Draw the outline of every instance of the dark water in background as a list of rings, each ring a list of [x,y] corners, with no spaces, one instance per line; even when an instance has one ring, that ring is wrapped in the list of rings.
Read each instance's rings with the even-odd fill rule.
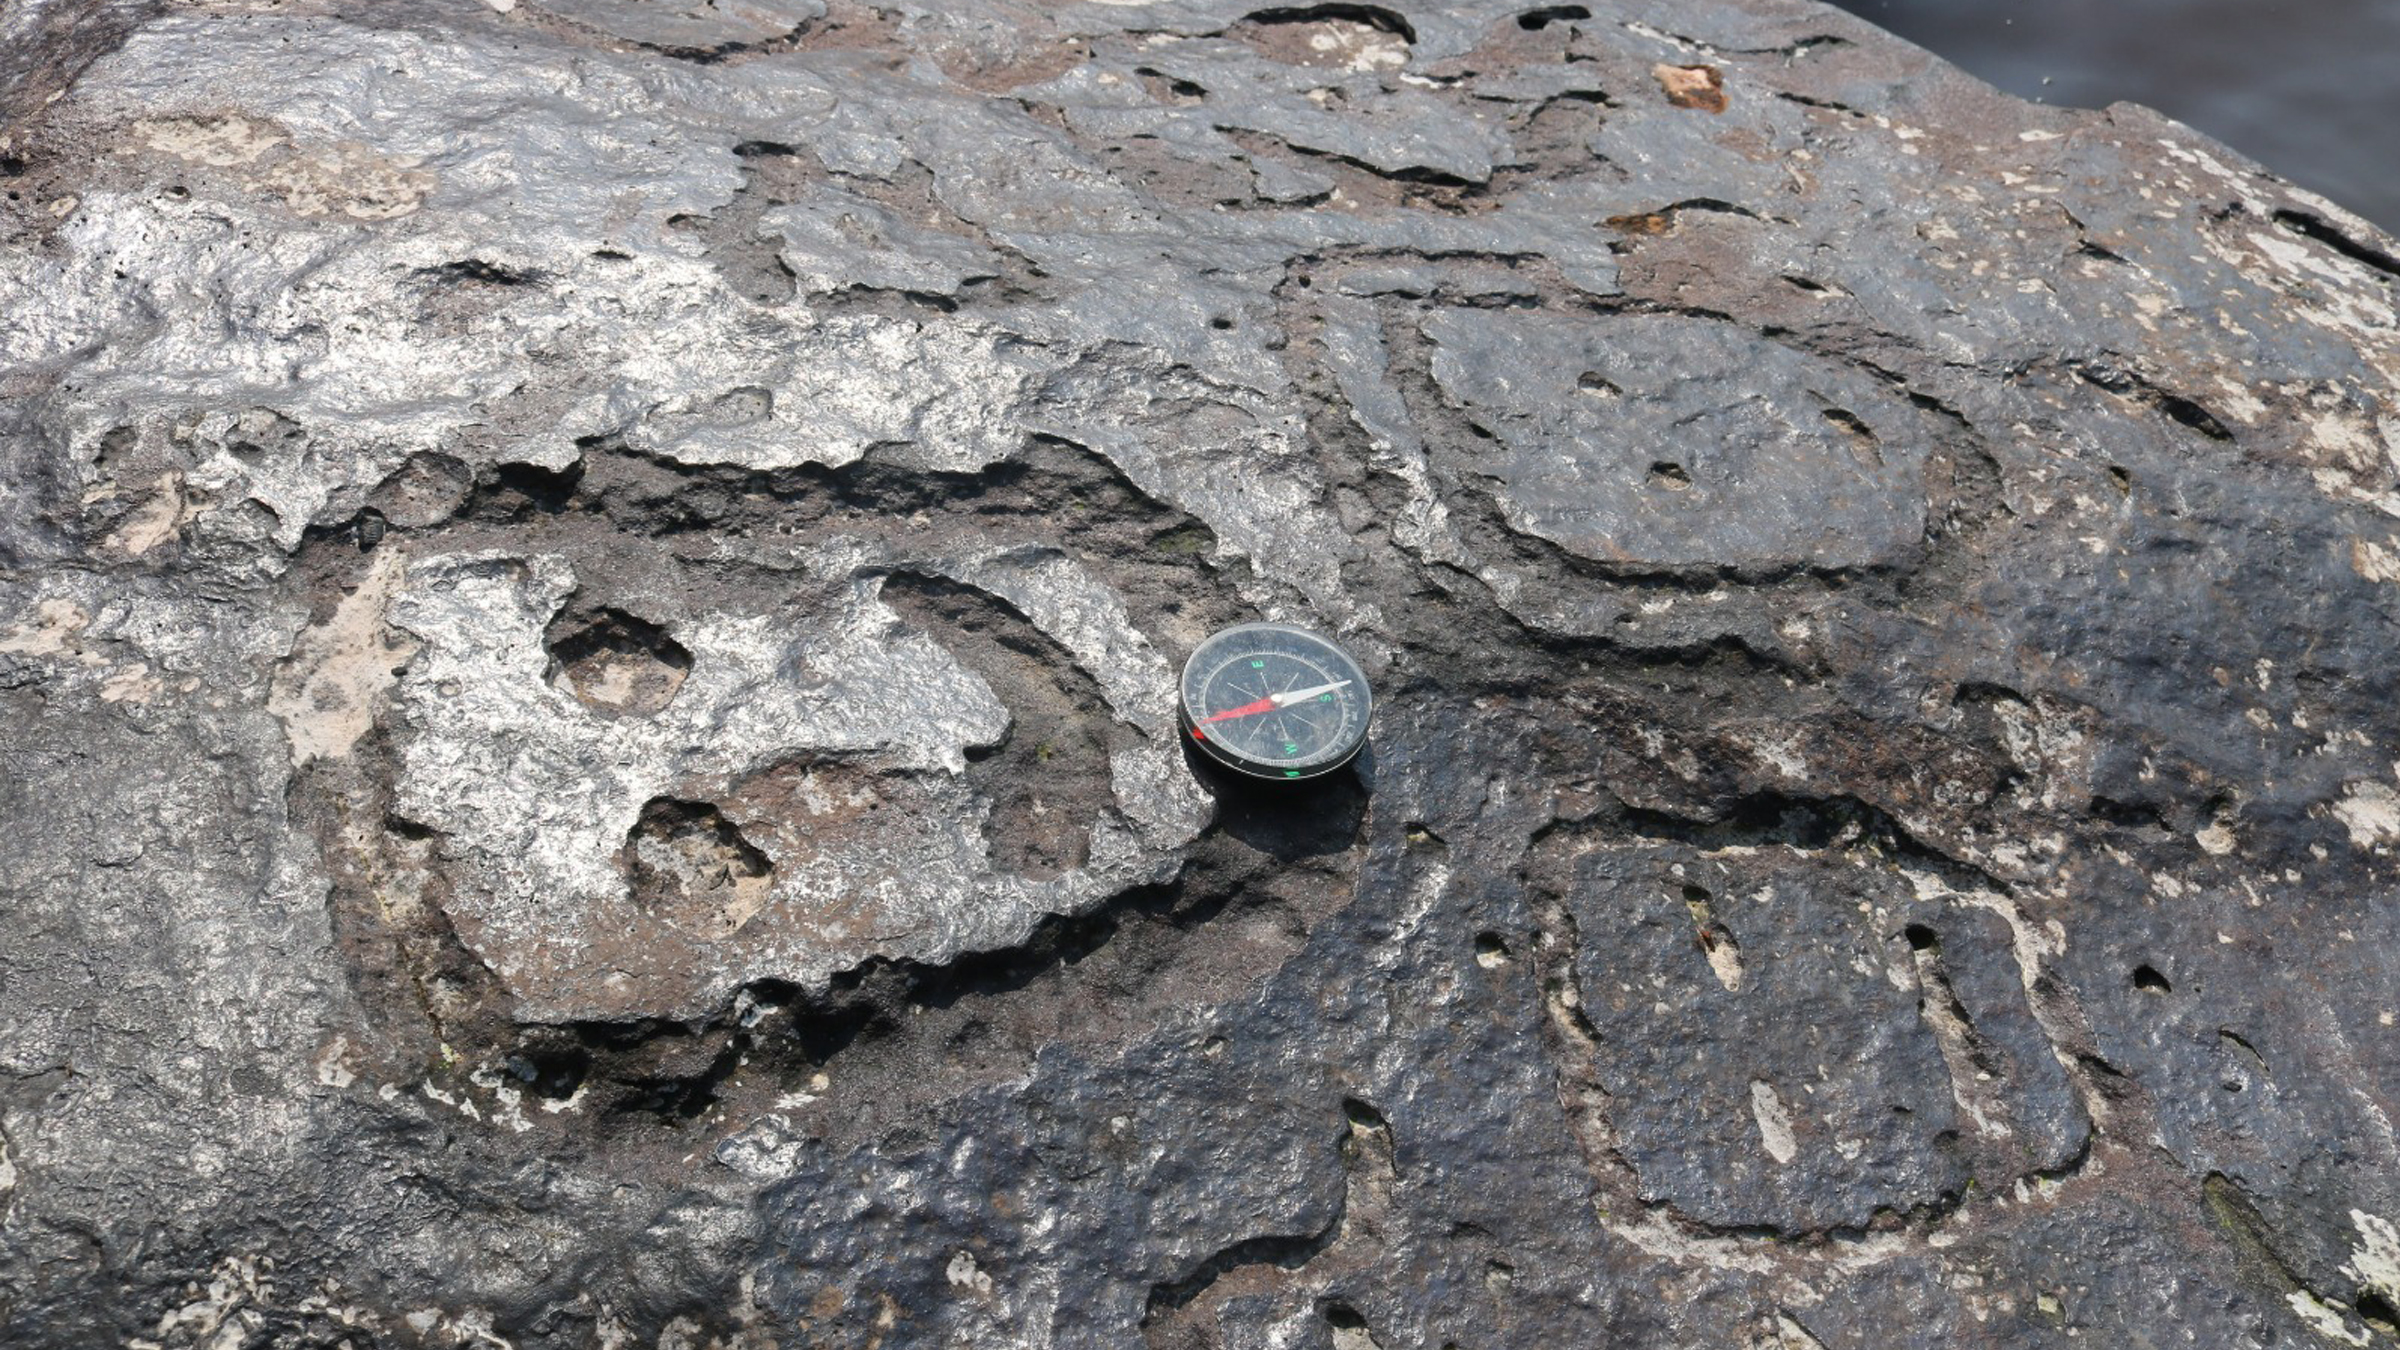
[[[1833,0],[1838,6],[1908,39],[2012,94],[2060,105],[2096,108],[2121,100],[2148,105],[2240,150],[2281,176],[2333,199],[2394,232],[2400,232],[2400,0]]]

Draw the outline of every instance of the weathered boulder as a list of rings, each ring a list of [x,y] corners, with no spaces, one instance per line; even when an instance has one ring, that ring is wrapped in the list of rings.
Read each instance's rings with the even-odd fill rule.
[[[2033,108],[1805,0],[1417,5],[600,0],[35,0],[0,17],[0,1341],[35,1346],[1539,1346],[2370,1345],[2400,1342],[2400,718],[2400,244],[2151,112]],[[1213,798],[1176,746],[1171,672],[1209,630],[1261,615],[1339,632],[1378,681],[1378,725],[1358,774],[1293,798]]]

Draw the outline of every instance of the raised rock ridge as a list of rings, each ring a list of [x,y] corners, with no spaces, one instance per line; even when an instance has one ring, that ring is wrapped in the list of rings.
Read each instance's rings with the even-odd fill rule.
[[[34,1346],[1653,1346],[2382,1345],[2400,1343],[2400,894],[2400,244],[2151,112],[2027,107],[1848,17],[1801,1],[1448,6],[637,0],[32,0],[0,18],[0,1335]],[[1175,748],[1170,672],[1212,628],[1261,615],[1338,631],[1378,679],[1379,723],[1358,777],[1293,802],[1213,801]]]

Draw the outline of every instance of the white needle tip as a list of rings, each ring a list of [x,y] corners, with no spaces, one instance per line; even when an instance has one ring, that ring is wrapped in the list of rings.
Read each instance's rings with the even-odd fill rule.
[[[1271,694],[1270,698],[1279,707],[1287,706],[1326,694],[1350,684],[1351,680],[1343,679],[1310,688]]]

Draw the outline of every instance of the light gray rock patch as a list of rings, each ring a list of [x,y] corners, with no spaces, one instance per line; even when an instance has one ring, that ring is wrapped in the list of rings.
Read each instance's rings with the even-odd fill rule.
[[[1036,551],[909,560],[838,541],[801,559],[807,572],[788,606],[770,617],[702,615],[672,626],[693,667],[670,703],[648,719],[624,719],[587,707],[547,677],[543,629],[577,584],[562,560],[486,553],[426,558],[410,568],[391,621],[423,645],[396,691],[404,732],[395,805],[405,818],[442,833],[454,888],[447,907],[464,940],[496,970],[529,1019],[553,1021],[626,1014],[687,1015],[719,1005],[738,984],[774,977],[811,987],[873,955],[935,960],[1012,941],[1040,914],[1070,912],[1172,870],[1172,853],[1206,822],[1206,804],[1176,761],[1167,669],[1109,594],[1063,556]],[[1040,882],[996,870],[981,832],[988,808],[965,778],[968,753],[1001,740],[1010,718],[988,687],[929,637],[908,630],[874,597],[886,572],[899,564],[954,577],[1009,600],[1089,665],[1134,734],[1111,755],[1123,815],[1095,821],[1087,866]],[[748,792],[732,821],[772,874],[755,897],[732,876],[714,879],[732,909],[707,914],[701,943],[676,916],[647,910],[630,884],[646,813],[662,802],[709,805]]]

